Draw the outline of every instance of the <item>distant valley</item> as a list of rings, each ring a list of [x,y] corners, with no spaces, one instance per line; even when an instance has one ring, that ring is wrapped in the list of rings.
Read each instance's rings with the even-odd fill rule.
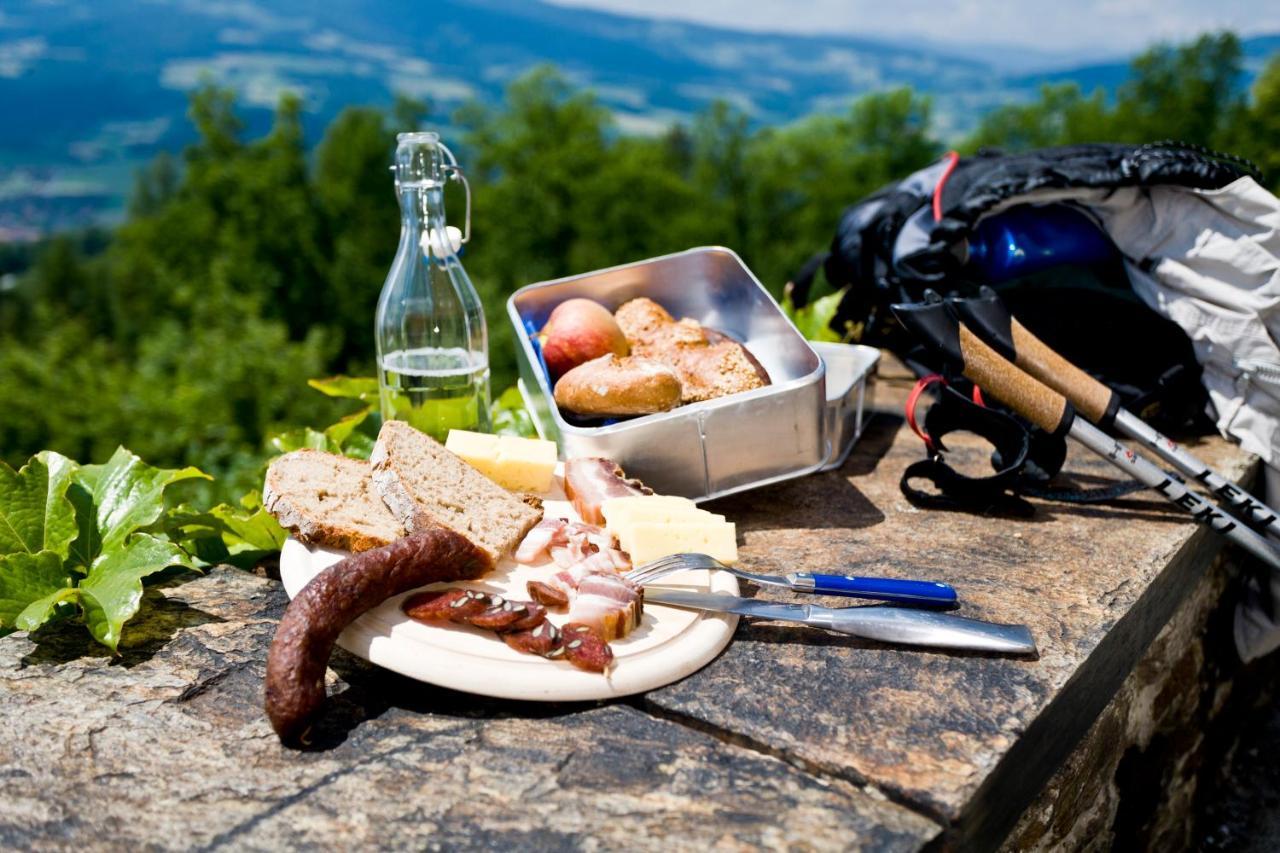
[[[287,90],[303,95],[312,139],[347,104],[389,104],[397,91],[430,99],[438,120],[471,97],[494,102],[510,80],[540,63],[555,63],[575,85],[591,88],[613,111],[623,132],[652,133],[690,117],[714,99],[728,100],[760,123],[784,123],[815,111],[840,111],[859,95],[905,84],[934,95],[937,133],[959,137],[993,106],[1032,98],[1045,81],[1077,80],[1086,90],[1099,86],[1112,90],[1128,75],[1126,61],[1034,70],[1035,57],[1022,52],[1005,64],[976,50],[907,45],[869,39],[762,34],[619,16],[515,0],[434,0],[430,3],[274,0],[88,0],[57,3],[10,0],[0,16],[0,205],[0,239],[22,239],[119,215],[136,167],[162,149],[178,149],[192,138],[185,116],[187,92],[206,78],[237,90],[250,135],[266,128],[278,97]],[[1280,43],[1280,35],[1246,40],[1246,76],[1254,75]]]

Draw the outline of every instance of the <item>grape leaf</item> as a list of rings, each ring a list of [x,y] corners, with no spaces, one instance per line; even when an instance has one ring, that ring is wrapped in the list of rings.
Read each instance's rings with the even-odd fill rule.
[[[379,395],[378,379],[370,377],[356,377],[337,376],[324,379],[312,379],[308,381],[309,386],[331,397],[353,398],[368,402],[377,400]]]
[[[7,628],[18,627],[30,630],[46,620],[56,601],[50,601],[43,616],[32,625],[17,625],[19,616],[24,614],[34,603],[69,592],[72,580],[69,572],[65,570],[62,556],[52,550],[44,550],[34,554],[19,551],[0,558],[0,626]]]
[[[173,483],[194,478],[212,479],[194,467],[179,469],[164,469],[151,466],[121,446],[105,465],[81,466],[75,476],[77,481],[91,496],[97,538],[91,537],[77,556],[96,560],[100,554],[109,553],[122,546],[131,534],[156,522],[164,511],[164,489]],[[72,495],[72,502],[76,502],[78,496]]]
[[[171,565],[181,565],[194,569],[190,556],[177,545],[145,533],[134,534],[124,546],[107,550],[95,560],[87,576],[78,587],[80,605],[83,609],[86,625],[96,640],[115,651],[119,642],[123,624],[138,612],[143,593],[142,578],[160,571]]]
[[[35,457],[17,472],[0,461],[0,555],[19,553],[34,555],[43,551],[52,551],[64,557],[77,534],[74,509],[65,496],[71,471],[59,463],[52,472],[44,460]]]

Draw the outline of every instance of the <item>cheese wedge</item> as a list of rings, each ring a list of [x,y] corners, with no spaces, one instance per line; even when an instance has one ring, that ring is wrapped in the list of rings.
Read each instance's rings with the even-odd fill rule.
[[[494,435],[451,429],[446,442],[446,448],[485,476],[507,489],[514,491],[543,493],[551,489],[558,453],[555,442],[505,435]]]
[[[668,555],[680,553],[697,553],[706,554],[726,564],[737,562],[736,527],[732,522],[712,521],[682,521],[673,523],[651,522],[634,522],[619,537],[620,547],[629,553],[633,565],[637,566]]]

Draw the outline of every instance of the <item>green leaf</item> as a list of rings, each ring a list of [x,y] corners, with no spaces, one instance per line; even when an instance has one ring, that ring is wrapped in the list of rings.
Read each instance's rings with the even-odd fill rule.
[[[783,310],[806,339],[814,341],[841,342],[842,337],[832,329],[830,325],[848,288],[820,297],[802,308],[795,308],[789,293],[785,294],[782,304]]]
[[[530,414],[525,407],[524,401],[517,386],[513,385],[505,389],[491,405],[491,419],[493,432],[497,434],[507,434],[533,438],[537,438],[537,432]]]
[[[88,575],[79,585],[79,597],[86,624],[95,639],[115,651],[119,642],[123,624],[138,612],[143,593],[141,579],[173,565],[195,568],[187,553],[171,542],[144,533],[134,535],[124,547],[113,548],[103,553],[94,563]]]
[[[104,466],[82,466],[76,473],[76,480],[91,496],[97,537],[90,537],[77,552],[77,558],[89,557],[93,561],[101,554],[108,554],[121,546],[132,533],[156,522],[164,512],[164,490],[173,483],[194,478],[212,479],[194,467],[179,469],[164,469],[151,466],[121,446]],[[72,503],[83,502],[83,496],[72,496]],[[75,545],[82,545],[79,538]],[[82,528],[81,540],[85,538]]]
[[[242,498],[239,507],[223,504],[203,513],[184,506],[177,507],[167,512],[162,527],[168,537],[204,563],[228,562],[243,567],[250,567],[263,557],[280,550],[287,535],[274,518],[262,509],[260,493],[252,490]]]
[[[72,579],[69,572],[65,569],[62,556],[53,551],[46,550],[33,554],[18,552],[0,558],[0,626],[7,628],[15,627],[17,621],[35,602],[64,593],[71,587]],[[26,625],[18,626],[30,630],[48,618],[48,613],[31,627]],[[53,603],[49,603],[48,612],[52,611]]]
[[[353,398],[368,402],[378,400],[379,388],[377,379],[369,377],[356,377],[337,376],[325,379],[312,379],[308,381],[309,386],[331,397]]]
[[[53,551],[64,557],[77,534],[74,508],[65,496],[72,471],[63,463],[64,457],[57,457],[53,471],[40,457],[34,457],[17,472],[0,461],[0,556],[15,553],[35,554],[44,551]]]
[[[20,630],[33,631],[50,620],[56,611],[57,604],[79,600],[79,588],[71,587],[66,587],[33,602],[26,607],[16,618],[15,627]]]
[[[325,433],[306,427],[285,432],[272,437],[270,441],[271,446],[281,453],[287,453],[297,449],[308,448],[339,454],[341,450]]]
[[[367,460],[371,455],[376,439],[361,432],[356,432],[346,441],[342,449],[343,454],[349,457]]]
[[[72,567],[82,572],[87,571],[89,566],[100,551],[102,538],[97,525],[96,510],[92,490],[101,466],[82,466],[75,471],[73,479],[67,490],[66,496],[73,506],[78,533],[76,538],[69,547],[69,561]]]
[[[231,555],[247,551],[279,552],[288,534],[269,513],[261,508],[258,492],[251,492],[242,502],[252,496],[257,497],[258,507],[250,509],[237,509],[224,503],[210,510],[210,515],[219,520],[225,528],[222,537]]]
[[[370,406],[346,416],[339,421],[324,430],[324,435],[338,447],[342,448],[358,427],[366,420],[374,408]]]

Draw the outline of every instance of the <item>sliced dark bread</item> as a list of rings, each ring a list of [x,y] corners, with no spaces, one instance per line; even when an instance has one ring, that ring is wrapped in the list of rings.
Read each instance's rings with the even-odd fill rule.
[[[370,458],[375,488],[396,519],[410,532],[435,524],[447,527],[464,536],[497,559],[512,552],[530,529],[541,520],[542,510],[529,505],[480,473],[433,439],[401,421],[390,420],[384,423]]]
[[[404,530],[374,489],[369,464],[364,461],[311,449],[300,449],[280,457],[271,464],[266,475],[263,492],[263,506],[285,528],[301,541],[354,552],[364,551],[387,544],[403,536]]]

